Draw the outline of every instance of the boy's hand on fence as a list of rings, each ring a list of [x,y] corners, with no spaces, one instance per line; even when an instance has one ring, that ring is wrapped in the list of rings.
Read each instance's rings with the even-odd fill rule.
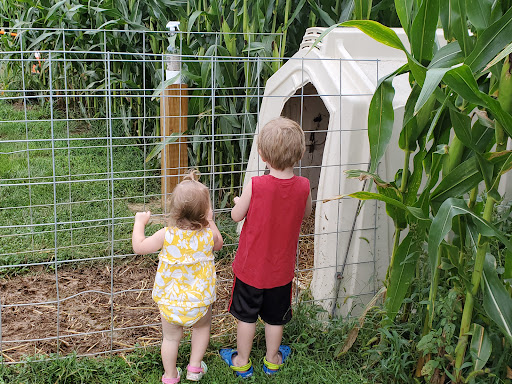
[[[140,223],[144,225],[145,226],[148,222],[150,218],[151,214],[150,210],[145,212],[137,212],[135,216],[135,223]]]
[[[240,199],[240,197],[236,196],[235,198],[234,196],[234,200],[235,206],[237,204]]]

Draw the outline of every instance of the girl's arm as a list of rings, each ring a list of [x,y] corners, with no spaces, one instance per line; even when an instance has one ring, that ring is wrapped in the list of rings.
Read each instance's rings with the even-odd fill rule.
[[[213,214],[212,210],[210,210],[208,216],[209,228],[212,230],[213,234],[214,245],[213,250],[217,251],[221,249],[223,245],[223,239],[221,234],[218,228],[213,220]]]
[[[244,219],[248,211],[251,199],[252,193],[252,182],[249,182],[243,189],[242,194],[240,198],[236,197],[234,199],[235,205],[231,212],[231,216],[234,221],[238,222]]]
[[[163,228],[151,236],[146,238],[144,232],[145,226],[148,222],[151,214],[149,210],[146,212],[137,212],[135,216],[135,220],[134,225],[132,236],[132,245],[133,249],[136,254],[143,255],[155,252],[161,249],[163,245],[165,232],[165,228]]]

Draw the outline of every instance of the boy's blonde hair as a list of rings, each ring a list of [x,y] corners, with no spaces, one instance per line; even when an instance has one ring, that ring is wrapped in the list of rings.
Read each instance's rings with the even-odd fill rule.
[[[257,143],[259,155],[275,169],[282,170],[292,167],[301,159],[305,151],[305,140],[304,133],[299,124],[292,120],[284,117],[280,117],[272,120],[265,125],[261,130],[259,134]]]
[[[200,173],[196,170],[191,170],[175,188],[170,199],[169,225],[174,225],[181,229],[187,229],[198,230],[208,226],[208,213],[211,208],[209,191],[207,187],[198,181]]]

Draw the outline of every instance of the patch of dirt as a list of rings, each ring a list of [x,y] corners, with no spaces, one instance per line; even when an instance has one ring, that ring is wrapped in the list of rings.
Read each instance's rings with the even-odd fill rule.
[[[113,270],[110,263],[82,263],[80,268],[73,268],[65,264],[58,267],[58,273],[45,271],[35,268],[28,275],[0,278],[0,287],[2,307],[1,315],[1,354],[5,362],[20,361],[23,357],[36,354],[47,355],[54,353],[68,354],[74,351],[78,354],[95,354],[144,346],[160,345],[161,332],[159,311],[151,296],[151,292],[157,265],[157,258],[137,256],[115,263]],[[236,335],[236,321],[227,312],[233,278],[230,258],[216,261],[217,279],[217,300],[213,307],[212,337]],[[307,235],[300,238],[299,247],[298,274],[293,283],[295,297],[309,287],[313,272],[314,246],[314,214],[303,224],[302,233]]]
[[[28,110],[34,109],[34,106],[29,103],[26,104],[22,101],[16,101],[11,104],[14,109],[20,111],[24,110],[25,108]]]

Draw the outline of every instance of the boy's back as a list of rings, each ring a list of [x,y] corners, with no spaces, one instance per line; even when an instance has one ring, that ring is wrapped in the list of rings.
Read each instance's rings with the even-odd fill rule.
[[[310,191],[309,180],[303,177],[296,176],[286,179],[280,179],[270,175],[266,175],[251,178],[252,193],[249,207],[240,238],[239,247],[233,265],[233,270],[236,276],[245,283],[260,289],[272,288],[285,285],[293,281],[298,239],[301,225]]]
[[[244,378],[252,376],[253,368],[250,355],[258,317],[265,322],[265,336],[267,351],[263,363],[263,371],[270,375],[277,373],[290,355],[291,348],[281,344],[283,333],[283,326],[292,319],[291,299],[298,239],[302,219],[313,211],[308,179],[294,175],[293,167],[303,156],[305,149],[304,133],[297,123],[289,119],[281,117],[270,121],[260,130],[258,138],[258,152],[269,171],[269,175],[255,177],[243,188],[242,195],[234,198],[235,205],[231,212],[232,219],[237,222],[245,218],[238,249],[233,265],[235,276],[229,308],[229,312],[238,319],[237,332],[237,349],[221,349],[219,353],[224,362],[239,376]]]

